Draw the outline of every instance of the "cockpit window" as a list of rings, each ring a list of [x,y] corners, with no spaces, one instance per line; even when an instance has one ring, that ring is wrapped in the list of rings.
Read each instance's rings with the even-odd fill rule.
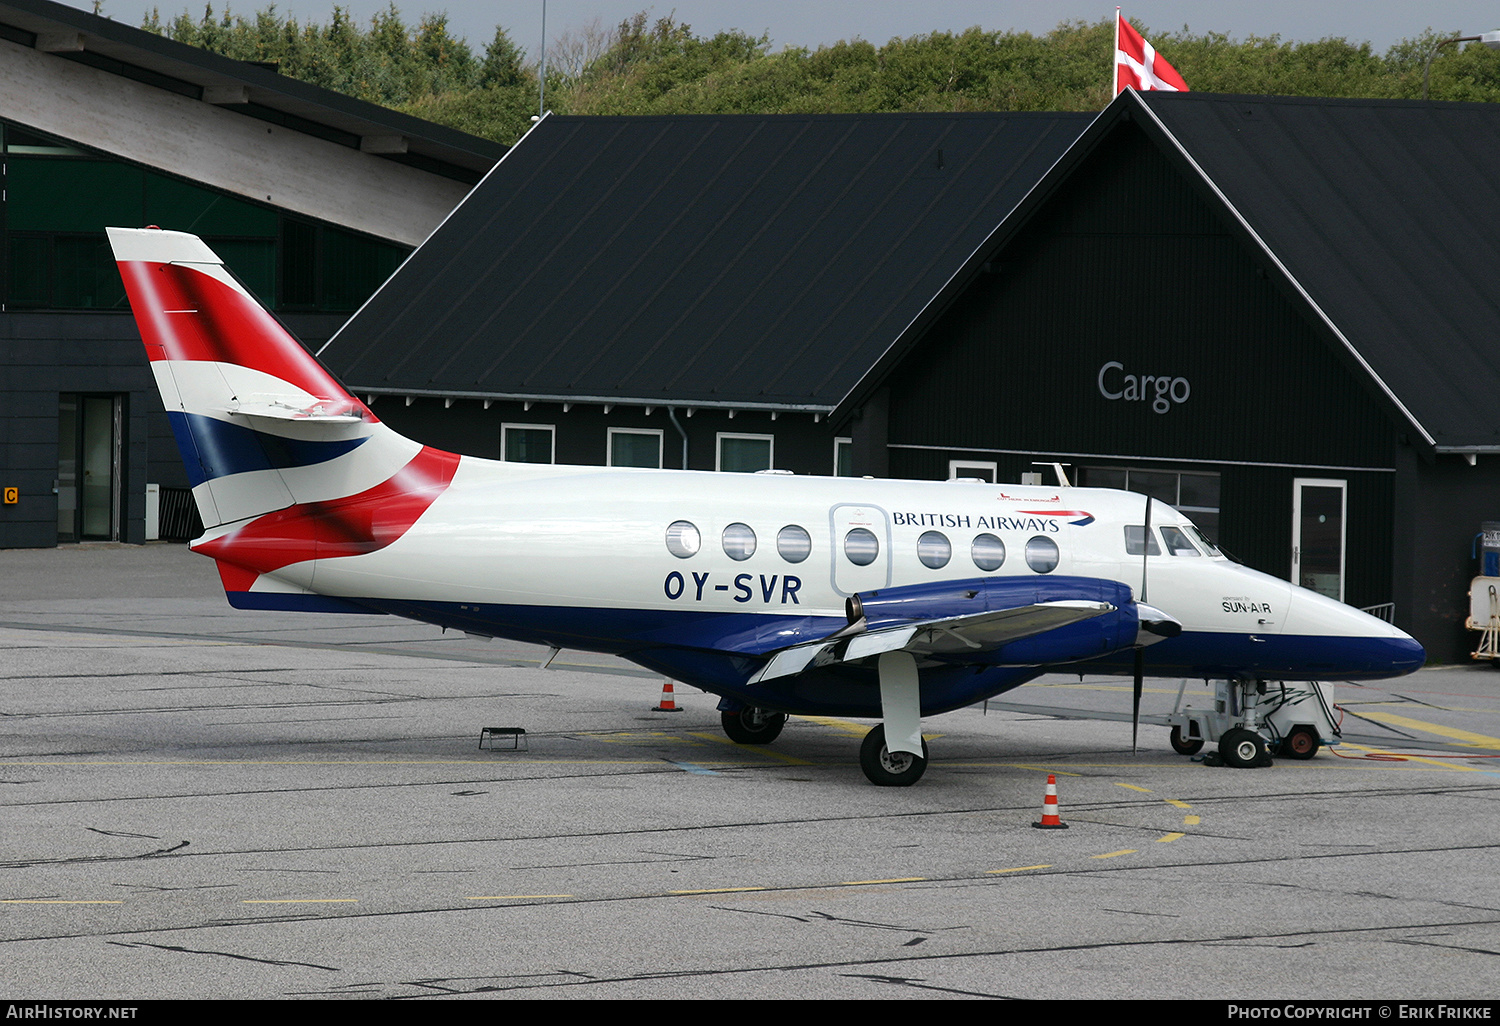
[[[1163,526],[1161,529],[1163,538],[1170,553],[1175,556],[1189,556],[1196,557],[1202,555],[1181,529],[1171,526]]]
[[[1214,543],[1208,539],[1206,535],[1195,525],[1190,524],[1185,527],[1189,533],[1199,544],[1209,556],[1219,556],[1223,555]]]
[[[1124,528],[1127,555],[1160,555],[1161,551],[1153,532],[1149,539],[1145,534],[1144,525],[1129,525]]]

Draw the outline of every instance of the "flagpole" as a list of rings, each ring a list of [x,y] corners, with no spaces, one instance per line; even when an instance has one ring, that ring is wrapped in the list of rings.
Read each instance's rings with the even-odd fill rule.
[[[1112,98],[1119,94],[1119,84],[1118,59],[1120,46],[1119,35],[1119,28],[1121,17],[1121,8],[1117,5],[1114,29],[1114,50],[1111,56],[1111,64],[1110,93]]]

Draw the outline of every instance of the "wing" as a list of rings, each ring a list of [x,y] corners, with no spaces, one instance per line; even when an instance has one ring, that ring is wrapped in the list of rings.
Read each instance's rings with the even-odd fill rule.
[[[752,683],[800,673],[808,668],[853,661],[891,651],[907,651],[918,657],[937,657],[947,661],[988,661],[981,657],[1014,642],[1032,638],[1088,620],[1117,612],[1118,607],[1110,602],[1068,599],[1032,603],[1011,608],[937,618],[865,630],[857,624],[830,637],[782,649],[751,679]]]

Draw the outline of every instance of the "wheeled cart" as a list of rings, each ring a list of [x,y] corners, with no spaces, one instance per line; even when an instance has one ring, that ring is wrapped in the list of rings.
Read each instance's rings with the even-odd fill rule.
[[[1311,759],[1323,745],[1337,744],[1341,735],[1333,711],[1333,687],[1331,683],[1217,680],[1204,682],[1204,687],[1188,691],[1193,682],[1183,679],[1172,712],[1168,717],[1171,745],[1179,754],[1194,755],[1210,740],[1216,743],[1224,764],[1239,768],[1271,764],[1272,753],[1299,760]]]

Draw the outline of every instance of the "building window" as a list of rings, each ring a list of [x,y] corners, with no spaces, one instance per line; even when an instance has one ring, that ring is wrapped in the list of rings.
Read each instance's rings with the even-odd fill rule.
[[[773,446],[775,436],[725,433],[717,434],[717,470],[724,472],[735,472],[750,473],[772,469],[774,457]]]
[[[839,437],[835,439],[834,456],[834,475],[840,477],[854,477],[852,454],[852,438]]]
[[[507,424],[502,424],[502,460],[510,462],[550,464],[554,462],[554,438],[555,428],[551,425]]]
[[[997,462],[991,461],[949,460],[949,480],[962,479],[976,479],[990,483],[995,483],[997,474]]]
[[[608,430],[608,467],[623,467],[662,468],[663,430],[615,428],[611,426]]]
[[[1211,541],[1217,543],[1219,535],[1220,497],[1220,475],[1215,473],[1165,471],[1152,469],[1096,467],[1082,467],[1079,476],[1079,484],[1088,487],[1109,488],[1143,493],[1168,504],[1189,517]]]
[[[9,309],[125,309],[125,294],[103,227],[153,224],[200,235],[258,300],[275,309],[352,312],[392,274],[410,248],[288,215],[275,208],[153,171],[0,122],[0,139],[4,145],[3,252],[8,269],[1,283]]]

